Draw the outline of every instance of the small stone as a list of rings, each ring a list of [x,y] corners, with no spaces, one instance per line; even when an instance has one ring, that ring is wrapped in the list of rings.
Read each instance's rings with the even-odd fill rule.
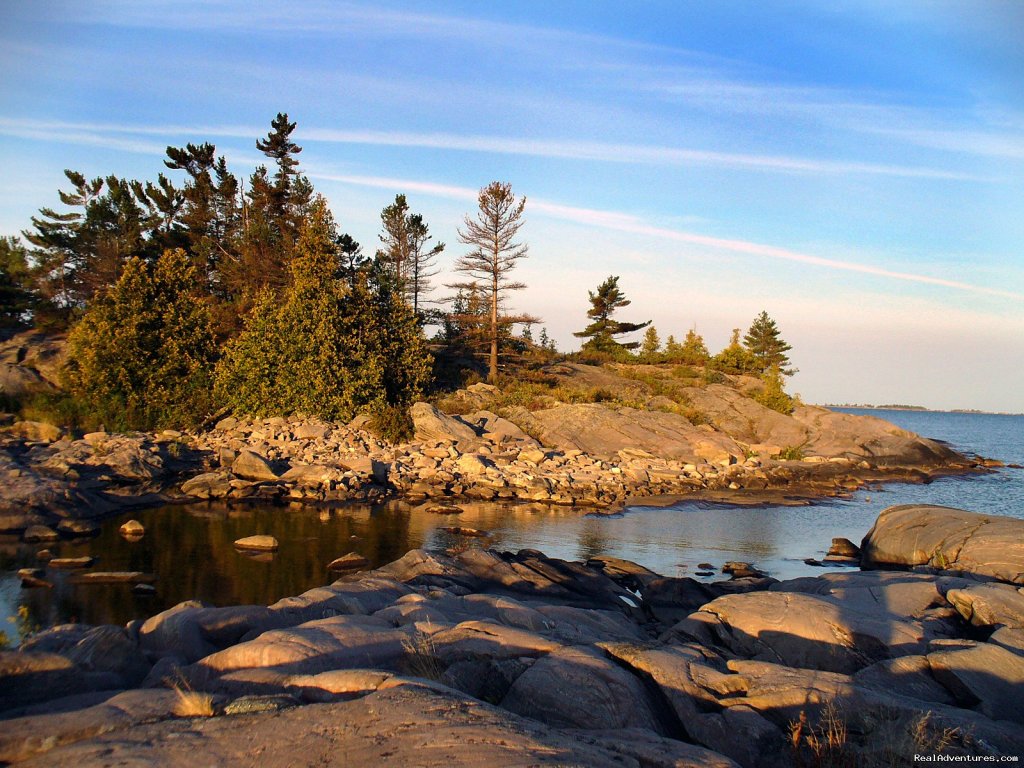
[[[120,535],[130,539],[141,538],[144,534],[145,530],[143,525],[137,520],[131,519],[120,526],[119,531]]]
[[[265,551],[274,551],[278,549],[279,543],[277,539],[272,536],[266,535],[254,535],[239,539],[234,542],[234,546],[239,549]]]
[[[454,527],[445,527],[440,529],[450,534],[458,536],[476,538],[485,538],[490,536],[490,533],[486,531],[473,528],[456,526]]]
[[[81,569],[91,567],[95,562],[95,558],[91,556],[79,556],[81,557],[53,558],[48,563],[51,568],[64,570],[71,569]]]
[[[333,572],[342,572],[362,570],[369,566],[369,560],[365,557],[354,552],[350,552],[345,555],[335,559],[327,565],[327,570]]]
[[[92,536],[98,534],[100,530],[99,526],[91,521],[67,519],[61,521],[57,526],[58,531],[68,536],[77,537]]]
[[[32,525],[26,529],[23,535],[23,541],[31,543],[55,541],[59,539],[59,534],[49,527],[42,525]]]
[[[138,583],[132,586],[132,593],[141,596],[152,596],[156,594],[156,590],[155,585],[143,583]]]

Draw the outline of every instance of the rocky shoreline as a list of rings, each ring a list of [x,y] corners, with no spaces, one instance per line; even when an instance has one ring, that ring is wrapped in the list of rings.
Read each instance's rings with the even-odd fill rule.
[[[410,503],[473,501],[526,501],[613,511],[637,499],[703,498],[743,503],[805,503],[811,498],[848,494],[867,484],[891,481],[927,482],[942,474],[983,471],[982,462],[965,458],[938,443],[894,430],[874,429],[825,451],[793,458],[780,458],[777,447],[740,445],[713,429],[700,430],[671,413],[595,411],[570,433],[571,413],[556,414],[561,434],[549,435],[543,444],[511,420],[485,410],[453,417],[424,402],[411,408],[417,434],[412,442],[393,445],[370,434],[363,418],[346,425],[296,417],[249,420],[227,417],[208,430],[190,433],[169,430],[155,434],[90,433],[74,441],[48,425],[20,422],[0,436],[0,475],[6,479],[0,499],[0,531],[22,531],[33,525],[53,526],[67,519],[98,519],[133,506],[203,499],[276,503],[335,504],[400,498]],[[625,435],[600,421],[610,415],[629,422]],[[677,421],[684,421],[692,438],[687,442]],[[537,421],[538,414],[523,413],[520,421]],[[578,411],[588,406],[562,406]]]
[[[672,766],[913,765],[913,755],[1024,756],[1024,521],[935,507],[907,506],[884,510],[862,544],[862,568],[780,582],[754,574],[710,584],[658,574],[614,557],[567,563],[528,549],[513,554],[472,548],[451,556],[415,550],[384,567],[355,574],[269,606],[211,607],[192,600],[127,627],[67,625],[33,635],[18,651],[0,653],[0,761],[28,765],[194,764],[197,753],[210,765],[381,764],[471,766],[509,765]]]

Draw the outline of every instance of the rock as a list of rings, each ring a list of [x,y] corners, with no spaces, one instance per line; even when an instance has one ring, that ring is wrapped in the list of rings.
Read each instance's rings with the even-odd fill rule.
[[[141,648],[156,658],[165,656],[182,657],[189,662],[194,662],[213,652],[215,648],[205,637],[198,622],[205,605],[198,601],[188,601],[179,604],[146,620],[139,629],[139,643]]]
[[[465,441],[469,443],[479,442],[478,435],[469,425],[457,419],[442,412],[428,403],[422,402],[417,402],[410,407],[409,414],[413,421],[414,427],[414,440],[421,442],[448,441],[454,442]]]
[[[866,612],[837,601],[815,595],[777,592],[759,592],[723,596],[702,607],[700,613],[709,614],[718,621],[710,626],[719,642],[731,651],[743,657],[775,662],[795,667],[835,672],[851,673],[878,661],[898,656],[925,653],[928,639],[921,623],[878,610]]]
[[[0,362],[0,394],[16,397],[29,393],[50,389],[49,385],[35,370],[19,365],[4,362]]]
[[[89,568],[96,562],[96,558],[89,556],[81,556],[79,557],[57,558],[51,558],[48,563],[49,567],[56,569],[78,569]]]
[[[859,671],[853,677],[853,682],[885,693],[894,692],[927,702],[933,702],[948,705],[955,705],[955,700],[948,690],[934,678],[928,658],[922,655],[912,655],[878,662]]]
[[[285,694],[280,695],[250,696],[239,697],[226,705],[223,710],[223,714],[228,715],[244,714],[249,715],[257,713],[276,712],[296,706],[300,703],[292,696]]]
[[[298,425],[293,429],[293,434],[296,439],[303,440],[315,440],[325,438],[330,431],[330,427],[327,424],[306,422]]]
[[[152,583],[157,579],[154,574],[132,571],[113,571],[107,572],[97,571],[85,573],[75,573],[68,578],[68,583],[81,585],[90,584],[137,583]]]
[[[130,519],[120,526],[119,531],[120,535],[126,538],[133,539],[140,538],[144,535],[145,529],[143,525],[138,520]]]
[[[443,527],[441,530],[452,535],[457,536],[473,538],[485,538],[491,535],[489,532],[467,527],[456,527]]]
[[[33,568],[23,568],[18,570],[17,575],[20,580],[22,588],[52,588],[53,584],[44,578],[45,574],[43,569]]]
[[[252,451],[242,449],[231,465],[231,472],[238,477],[248,480],[259,481],[277,481],[279,476],[265,459]]]
[[[1005,584],[989,583],[971,585],[960,588],[949,589],[945,595],[947,600],[965,620],[978,627],[991,627],[1004,626],[1014,629],[1024,629],[1024,589]]]
[[[601,404],[574,404],[531,412],[521,409],[509,409],[509,417],[529,433],[538,435],[543,445],[564,449],[577,449],[597,457],[614,457],[623,449],[640,449],[658,457],[694,462],[726,459],[730,456],[743,456],[743,451],[732,439],[721,434],[701,431],[680,414],[657,411],[643,411],[630,408],[611,409]]]
[[[231,489],[231,479],[230,475],[222,471],[198,474],[181,484],[181,491],[189,496],[203,499],[220,498],[227,496]]]
[[[204,765],[237,765],[252,761],[254,745],[258,745],[258,763],[269,768],[294,764],[331,765],[342,759],[347,766],[370,766],[384,764],[462,768],[516,765],[555,766],[575,765],[593,768],[620,768],[641,763],[628,756],[628,746],[604,747],[597,743],[583,743],[578,736],[555,730],[452,691],[408,680],[350,701],[319,704],[239,717],[214,717],[196,723],[184,718],[142,724],[111,720],[111,732],[51,750],[25,765],[73,765],[79,768],[118,764],[181,766],[195,765],[199,754]],[[712,753],[685,749],[676,750],[652,734],[647,740],[632,740],[638,750],[662,748],[672,758],[642,763],[651,768],[673,767],[733,768],[733,763]],[[23,724],[18,733],[30,730]]]
[[[463,454],[456,462],[456,466],[461,473],[470,477],[476,477],[485,474],[490,464],[483,458],[475,454]]]
[[[832,539],[832,543],[827,553],[828,556],[855,558],[860,558],[860,548],[848,539],[839,537]]]
[[[60,538],[58,533],[49,527],[42,525],[32,525],[25,530],[22,536],[22,540],[29,543],[47,542],[56,541]]]
[[[729,561],[722,565],[722,573],[729,574],[734,579],[754,578],[759,579],[765,578],[766,574],[753,566],[749,563],[737,561]]]
[[[944,570],[963,571],[1018,584],[1024,584],[1024,520],[979,514],[951,508],[927,505],[900,505],[883,510],[862,543],[862,568],[904,567],[925,565]]]
[[[1020,656],[1024,656],[1024,629],[1015,629],[1007,627],[1003,627],[994,631],[987,641],[1003,647]]]
[[[431,514],[448,515],[463,514],[465,510],[459,506],[451,504],[437,504],[427,506],[423,511]]]
[[[353,551],[334,560],[327,565],[327,570],[331,572],[348,572],[362,570],[369,566],[369,560]]]
[[[42,651],[0,651],[0,710],[4,710],[96,690],[115,690],[124,686],[124,681],[120,676],[107,672],[93,672],[80,668],[70,659],[60,654]],[[0,733],[10,733],[10,728],[6,724]]]
[[[643,685],[634,677],[593,650],[581,647],[571,647],[552,652],[533,664],[515,681],[502,701],[503,708],[556,727],[575,727],[600,730],[637,727],[658,731],[660,727]]]
[[[17,421],[8,429],[12,433],[20,436],[27,440],[51,443],[60,440],[62,436],[62,432],[60,428],[54,425],[35,421]]]
[[[972,707],[993,720],[1007,720],[1024,725],[1024,710],[1021,706],[1021,693],[1024,689],[1024,658],[998,645],[987,643],[980,643],[968,648],[929,653],[927,659],[934,677],[955,695],[963,705]]]
[[[278,540],[272,536],[268,535],[251,535],[253,536],[244,537],[235,541],[234,546],[238,549],[246,550],[269,551],[276,551],[279,546]]]
[[[87,520],[71,519],[66,519],[59,522],[57,526],[58,532],[71,537],[81,537],[98,535],[100,528],[96,523]]]

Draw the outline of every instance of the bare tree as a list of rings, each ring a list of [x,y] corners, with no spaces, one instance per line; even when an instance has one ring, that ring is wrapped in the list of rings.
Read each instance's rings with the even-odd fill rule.
[[[497,379],[499,344],[502,329],[513,324],[537,320],[528,316],[514,316],[502,312],[507,292],[527,287],[524,283],[511,280],[509,276],[517,261],[527,256],[528,246],[514,241],[524,222],[522,217],[526,202],[525,196],[517,200],[509,184],[495,181],[480,190],[478,197],[479,208],[475,219],[467,215],[464,219],[464,226],[458,230],[459,241],[473,248],[457,259],[453,268],[469,277],[466,282],[453,284],[449,287],[465,290],[481,289],[488,300],[490,317],[488,330],[489,352],[488,380],[493,382]]]

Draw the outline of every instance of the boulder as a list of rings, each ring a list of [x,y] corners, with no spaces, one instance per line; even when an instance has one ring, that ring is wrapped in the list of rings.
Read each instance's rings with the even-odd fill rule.
[[[23,438],[30,441],[45,442],[51,443],[61,439],[63,433],[60,428],[54,425],[36,421],[17,421],[9,429],[10,432]]]
[[[702,607],[699,613],[709,614],[713,621],[709,627],[722,645],[740,656],[814,670],[851,673],[878,661],[898,656],[924,653],[927,649],[928,638],[920,622],[878,610],[867,612],[826,597],[798,593],[757,592],[723,596]]]
[[[925,565],[940,569],[972,573],[1016,584],[1024,584],[1024,520],[975,513],[946,507],[927,505],[898,505],[882,511],[861,545],[863,568],[908,567]]]
[[[242,449],[231,465],[231,472],[238,477],[248,480],[259,481],[278,481],[279,476],[265,459],[252,451]]]
[[[141,648],[154,657],[179,656],[190,662],[196,661],[213,652],[216,648],[204,637],[199,620],[205,606],[202,602],[193,600],[181,603],[146,620],[139,629],[139,643]]]
[[[186,495],[201,499],[220,498],[226,497],[231,490],[231,477],[227,472],[219,471],[199,474],[184,482],[181,486],[181,491]]]
[[[60,521],[57,526],[58,532],[70,537],[84,537],[97,535],[100,530],[100,526],[92,521],[77,519],[66,519]]]
[[[946,599],[960,614],[966,620],[977,627],[994,627],[1003,626],[1013,629],[1024,629],[1024,587],[1019,588],[1008,584],[988,583],[984,584],[973,584],[960,588],[949,589],[946,593]]]
[[[433,405],[423,402],[418,402],[410,406],[409,413],[414,425],[414,439],[419,442],[449,441],[454,442],[464,441],[473,442],[478,441],[478,435],[471,427],[464,422],[442,412]]]
[[[967,647],[936,651],[926,656],[934,677],[948,689],[965,706],[972,707],[993,720],[1009,720],[1024,726],[1024,711],[1022,693],[1024,689],[1024,658],[998,645],[990,643],[977,643]]]
[[[503,708],[556,727],[573,727],[600,730],[637,727],[658,731],[660,727],[647,693],[639,680],[592,649],[577,646],[557,650],[538,660],[517,678],[502,701]]]

